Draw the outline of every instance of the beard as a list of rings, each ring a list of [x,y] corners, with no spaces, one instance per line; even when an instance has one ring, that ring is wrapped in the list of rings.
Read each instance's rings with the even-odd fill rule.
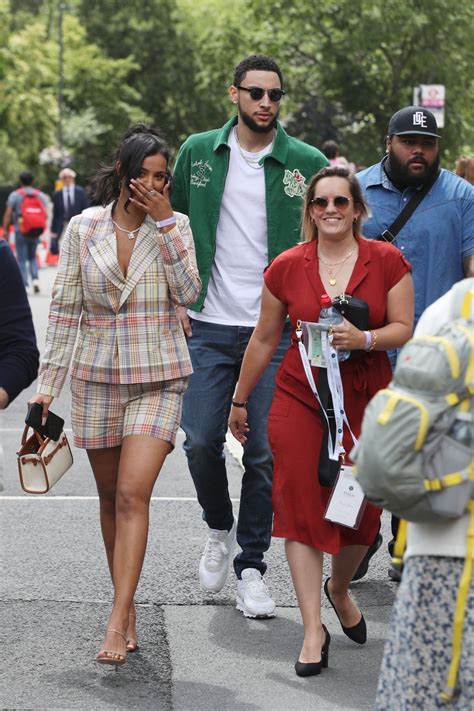
[[[272,120],[267,124],[263,125],[256,123],[252,117],[248,113],[244,112],[239,104],[239,117],[242,121],[248,128],[256,133],[260,133],[262,134],[271,132],[275,128],[279,112],[279,110],[276,112]]]
[[[429,182],[434,175],[438,172],[440,160],[439,153],[432,164],[425,163],[425,169],[420,173],[413,175],[409,169],[409,165],[403,163],[390,151],[389,155],[384,167],[386,173],[395,186],[402,189],[408,187],[418,187]]]

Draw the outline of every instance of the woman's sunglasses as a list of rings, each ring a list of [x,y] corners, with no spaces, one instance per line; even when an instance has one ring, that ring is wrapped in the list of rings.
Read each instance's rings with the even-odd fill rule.
[[[254,101],[261,100],[265,94],[267,94],[271,102],[278,103],[286,92],[282,89],[276,88],[268,90],[258,87],[245,87],[240,85],[235,88],[241,90],[245,90],[250,94],[250,98]]]
[[[310,204],[318,208],[324,209],[328,207],[330,201],[331,199],[335,207],[343,209],[347,208],[350,202],[350,198],[343,196],[336,196],[333,198],[329,198],[322,196],[316,197],[311,200]]]

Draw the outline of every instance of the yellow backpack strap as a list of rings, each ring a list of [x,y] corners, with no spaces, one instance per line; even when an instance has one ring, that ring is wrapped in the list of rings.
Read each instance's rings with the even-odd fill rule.
[[[452,648],[451,660],[445,689],[440,695],[442,700],[448,702],[452,700],[455,689],[462,647],[462,637],[467,600],[471,584],[472,576],[474,552],[474,500],[471,500],[468,505],[468,510],[470,514],[466,544],[466,554],[464,566],[458,589],[453,627]]]
[[[464,294],[463,302],[461,308],[461,317],[466,320],[472,319],[471,310],[471,303],[474,299],[474,289],[470,289]]]
[[[392,557],[392,563],[401,569],[403,562],[403,555],[406,547],[407,535],[407,520],[400,519]]]

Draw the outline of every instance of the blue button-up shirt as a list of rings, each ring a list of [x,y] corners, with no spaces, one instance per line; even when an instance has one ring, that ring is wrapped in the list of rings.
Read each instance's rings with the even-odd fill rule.
[[[393,243],[397,246],[412,265],[415,295],[415,324],[424,309],[450,289],[452,285],[463,278],[462,259],[474,254],[474,188],[469,182],[442,168],[434,184],[400,231]],[[375,238],[391,225],[413,195],[417,188],[410,187],[401,191],[393,185],[383,169],[385,158],[380,162],[356,174],[370,208],[370,215],[363,225],[362,234],[369,238]]]

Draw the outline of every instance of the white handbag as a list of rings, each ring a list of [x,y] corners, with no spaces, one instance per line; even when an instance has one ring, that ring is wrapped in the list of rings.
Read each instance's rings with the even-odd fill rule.
[[[22,434],[21,446],[17,453],[18,464],[21,488],[27,493],[34,494],[46,494],[73,464],[73,458],[66,434],[62,432],[58,441],[54,441],[44,437],[36,431],[28,437],[29,426],[27,424]]]

